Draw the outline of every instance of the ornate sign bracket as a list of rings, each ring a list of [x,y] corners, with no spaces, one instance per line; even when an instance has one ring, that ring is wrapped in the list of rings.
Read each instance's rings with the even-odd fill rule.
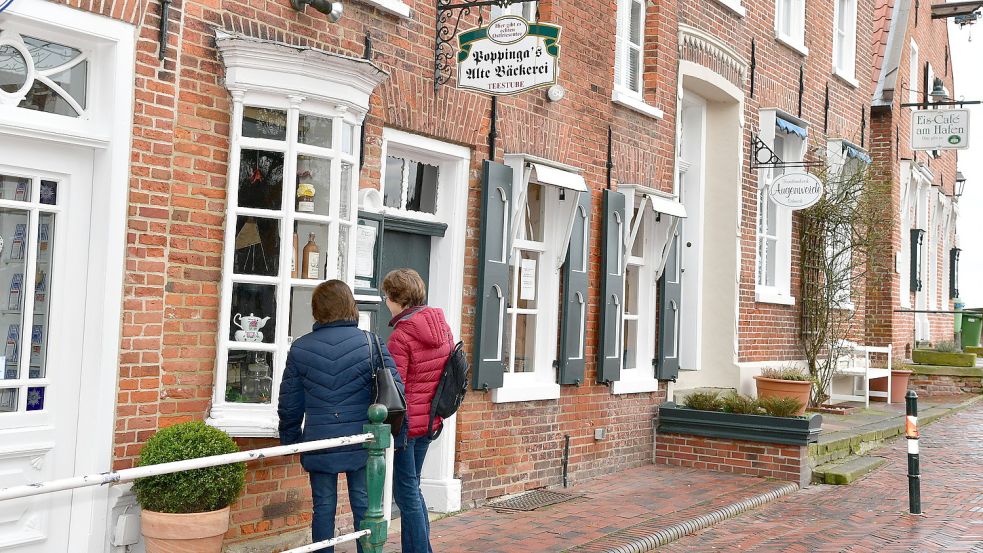
[[[761,140],[757,134],[751,134],[751,141],[752,154],[751,161],[751,169],[776,169],[807,168],[823,165],[823,161],[784,162],[766,143]]]
[[[437,13],[435,34],[434,79],[434,88],[435,94],[440,86],[447,83],[451,77],[454,54],[454,49],[451,43],[457,35],[462,18],[470,14],[472,9],[478,8],[478,26],[481,27],[483,20],[480,8],[486,6],[498,6],[504,8],[516,3],[532,2],[537,0],[481,0],[456,3],[452,0],[437,0]]]

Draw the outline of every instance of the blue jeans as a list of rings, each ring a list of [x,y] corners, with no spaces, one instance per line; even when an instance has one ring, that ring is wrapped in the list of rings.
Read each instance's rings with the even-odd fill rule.
[[[338,473],[316,472],[309,472],[313,501],[313,511],[312,532],[313,542],[323,541],[335,536],[335,522],[337,502],[337,487]],[[349,502],[353,512],[355,529],[359,529],[366,512],[368,503],[366,479],[366,470],[364,466],[361,470],[345,472],[348,488]],[[320,550],[324,553],[334,553],[334,548],[330,547]],[[357,544],[358,553],[362,553],[361,543]]]
[[[420,476],[427,451],[432,440],[425,436],[409,439],[406,446],[395,450],[394,463],[393,497],[400,511],[401,523],[401,553],[432,553],[429,537],[430,528],[426,504],[420,488]]]

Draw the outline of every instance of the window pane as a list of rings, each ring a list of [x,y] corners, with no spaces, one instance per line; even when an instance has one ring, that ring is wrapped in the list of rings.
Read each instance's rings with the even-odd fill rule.
[[[508,307],[523,309],[537,309],[538,280],[541,268],[539,262],[540,253],[521,250],[513,261],[514,265],[510,271],[510,280],[509,284],[510,290],[516,292],[508,297],[510,302],[512,297],[516,297],[516,304]]]
[[[31,186],[32,182],[30,179],[7,175],[0,175],[0,199],[4,199],[20,201],[29,201],[31,198]],[[0,247],[0,253],[2,253],[2,247]]]
[[[536,316],[528,314],[517,314],[516,319],[514,341],[514,357],[512,364],[513,372],[519,373],[524,372],[535,372],[535,336]],[[511,351],[506,344],[506,351]]]
[[[629,56],[628,75],[628,81],[627,86],[632,90],[637,92],[640,91],[641,59],[641,52],[633,47],[629,47],[628,56]]]
[[[348,256],[352,226],[344,224],[339,224],[339,236],[338,255],[336,265],[336,271],[335,278],[347,281],[348,271]]]
[[[50,76],[51,80],[64,90],[82,107],[86,108],[86,89],[87,61],[83,61],[69,69],[56,75]]]
[[[406,210],[435,213],[438,182],[438,167],[413,161],[408,161],[409,172],[407,182],[408,184]]]
[[[39,218],[39,236],[37,248],[37,267],[35,273],[34,311],[31,338],[31,348],[29,374],[28,378],[44,378],[46,374],[46,349],[49,333],[50,292],[51,286],[53,241],[55,226],[55,214],[40,213]]]
[[[641,45],[642,27],[643,18],[642,3],[634,1],[631,2],[630,25],[629,24],[630,42],[636,45]]]
[[[26,411],[38,411],[44,409],[46,387],[29,387],[27,390],[27,402]]]
[[[535,183],[529,183],[527,189],[525,221],[524,227],[525,231],[524,239],[539,242],[543,242],[543,221],[544,215],[543,211],[545,202],[544,197],[545,191],[542,185]]]
[[[81,55],[81,50],[42,39],[28,36],[23,36],[22,38],[34,61],[36,70],[43,71],[55,68],[63,65]]]
[[[225,398],[227,402],[246,403],[258,403],[269,404],[272,396],[273,356],[272,352],[258,352],[239,350],[230,350],[228,354],[227,371],[227,380]]]
[[[71,105],[71,104],[47,85],[36,79],[25,97],[17,107],[43,112],[72,117],[77,117],[78,113]]]
[[[346,154],[353,155],[355,151],[355,139],[356,135],[355,130],[355,126],[347,122],[344,123],[342,128],[343,132],[342,137],[342,151]]]
[[[10,93],[15,93],[23,87],[27,80],[27,63],[22,54],[11,45],[4,45],[0,47],[0,90]]]
[[[305,144],[327,148],[332,148],[332,143],[333,119],[311,115],[302,114],[299,116],[298,137],[298,142]]]
[[[638,326],[637,320],[624,320],[623,352],[623,368],[628,369],[632,369],[637,368]]]
[[[294,273],[296,278],[322,280],[326,278],[328,234],[328,225],[303,222],[295,222],[294,255],[296,262]]]
[[[235,341],[273,343],[275,334],[276,316],[276,287],[272,285],[265,285],[242,283],[234,283],[232,289],[232,298],[231,302],[229,339]]]
[[[242,136],[246,137],[259,138],[282,141],[286,139],[287,113],[283,110],[250,106],[245,106],[243,110],[242,125]]]
[[[626,270],[625,283],[624,302],[626,313],[635,315],[639,314],[639,296],[641,283],[640,274],[640,267],[633,265],[629,265]]]
[[[638,226],[637,234],[632,245],[631,256],[644,257],[645,222],[643,219]],[[645,212],[641,212],[637,209],[635,209],[632,221],[632,227],[634,227],[639,218],[645,218]]]
[[[352,164],[343,161],[341,168],[340,183],[339,216],[342,220],[350,220],[352,215],[351,211],[352,197],[352,181],[353,177]]]
[[[262,150],[243,149],[240,154],[239,187],[239,196],[238,205],[242,207],[276,210],[281,209],[282,199],[284,153]]]
[[[279,273],[279,259],[281,243],[279,221],[275,219],[237,216],[233,269],[235,273],[256,275],[275,276]]]
[[[0,300],[0,331],[6,331],[4,374],[5,378],[21,378],[25,376],[20,366],[21,348],[25,342],[24,329],[29,328],[23,319],[24,297],[27,292],[25,285],[27,247],[29,235],[29,211],[3,208],[0,211],[0,235],[3,239],[3,246],[0,255],[0,284],[7,293],[6,300]]]
[[[40,185],[41,185],[40,196],[40,203],[50,205],[57,205],[57,189],[58,183],[55,181],[41,180]]]
[[[315,321],[312,312],[311,304],[313,292],[313,288],[309,287],[293,287],[291,294],[291,310],[289,319],[290,323],[288,334],[291,341],[296,339],[312,331],[312,328]]]
[[[386,167],[384,188],[383,192],[384,198],[383,202],[386,207],[402,208],[402,184],[404,160],[398,157],[388,156],[386,160]]]
[[[314,213],[320,215],[328,215],[330,206],[331,160],[327,159],[308,156],[297,156],[297,189],[295,201],[296,211],[302,213]]]
[[[0,413],[4,413],[15,412],[18,407],[18,403],[19,389],[15,388],[0,388]]]

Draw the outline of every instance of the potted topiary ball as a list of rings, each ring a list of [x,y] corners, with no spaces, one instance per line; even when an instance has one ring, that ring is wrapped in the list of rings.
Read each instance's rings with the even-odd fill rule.
[[[141,524],[147,553],[220,553],[224,536],[229,527],[229,507],[239,496],[245,482],[245,463],[237,463],[136,479],[134,486],[137,500],[142,509]],[[141,452],[138,466],[144,466],[237,452],[239,448],[227,434],[200,421],[179,424],[160,430],[147,440]]]

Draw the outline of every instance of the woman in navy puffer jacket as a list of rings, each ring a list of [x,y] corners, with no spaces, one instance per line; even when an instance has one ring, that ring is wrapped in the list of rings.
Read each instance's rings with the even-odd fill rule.
[[[372,399],[372,362],[369,335],[357,328],[358,310],[350,288],[343,281],[331,280],[318,285],[313,291],[312,309],[315,322],[312,332],[293,341],[287,357],[286,366],[279,394],[279,432],[281,444],[286,444],[359,434],[368,422],[367,411]],[[360,444],[342,447],[302,454],[301,463],[310,476],[314,511],[312,525],[313,542],[323,541],[334,536],[338,473],[346,473],[349,498],[357,530],[367,510],[367,492],[365,474],[368,453]],[[384,364],[393,374],[399,388],[403,385],[392,359],[383,345]],[[331,553],[334,548],[325,548],[326,552]],[[357,551],[363,551],[359,542]]]
[[[431,441],[427,431],[432,401],[444,367],[454,347],[453,336],[441,309],[425,306],[426,290],[420,275],[412,269],[396,269],[385,276],[382,285],[387,305],[394,316],[389,324],[394,328],[388,342],[389,348],[406,388],[408,440],[404,446],[397,441],[394,459],[394,471],[393,496],[401,512],[401,537],[402,553],[431,553],[427,509],[420,487],[420,476],[425,457]],[[434,432],[440,428],[442,421],[438,418],[434,422]]]

